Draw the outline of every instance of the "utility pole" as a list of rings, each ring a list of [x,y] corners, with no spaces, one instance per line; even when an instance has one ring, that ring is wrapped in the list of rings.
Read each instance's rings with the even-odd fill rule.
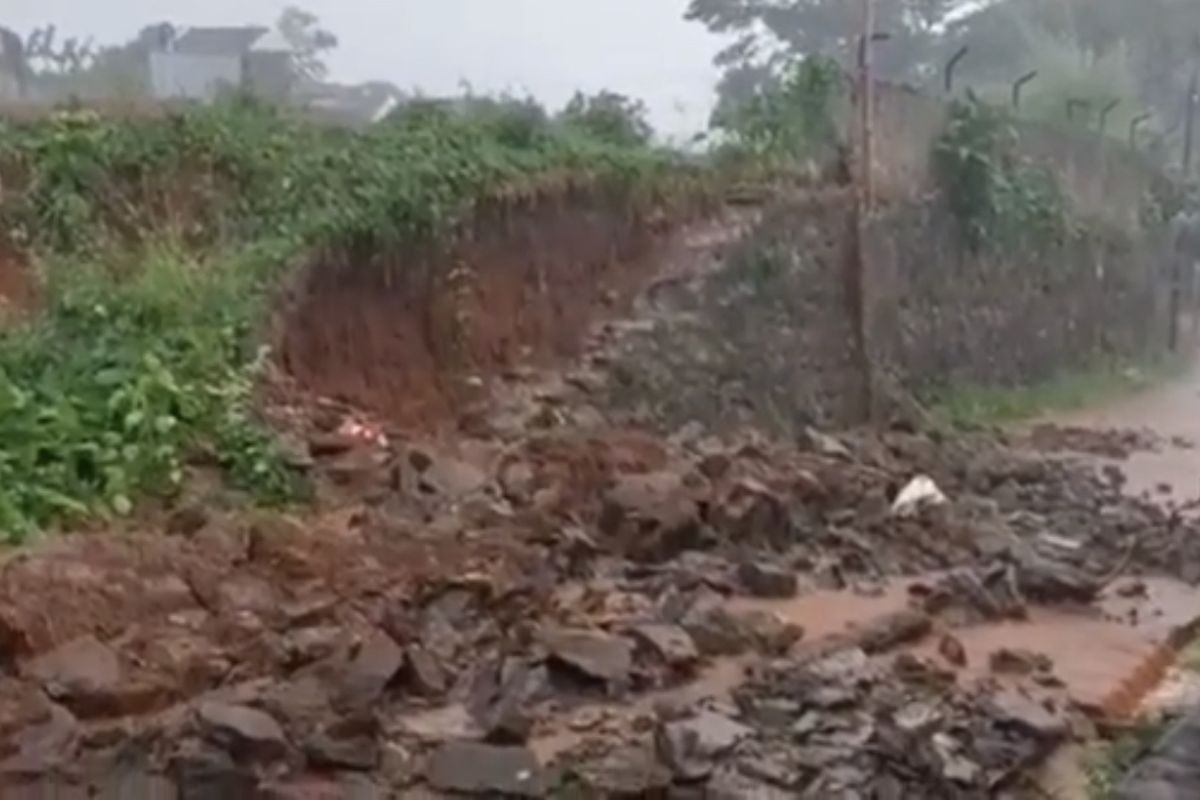
[[[870,219],[875,203],[873,136],[874,97],[873,60],[872,52],[875,35],[875,0],[862,0],[862,30],[859,42],[859,155],[859,182],[854,223],[852,252],[845,265],[846,304],[853,332],[854,354],[861,382],[858,411],[864,421],[873,419],[875,411],[873,396],[874,373],[869,352],[866,288],[867,276],[866,240]]]
[[[1193,155],[1193,142],[1197,101],[1197,93],[1200,88],[1200,67],[1193,71],[1189,84],[1186,107],[1184,142],[1182,168],[1184,181],[1188,181],[1191,177],[1191,171]]]
[[[874,186],[874,158],[873,123],[874,101],[873,56],[873,43],[875,31],[875,0],[862,0],[863,16],[863,28],[860,51],[861,141],[861,158],[863,205],[863,212],[868,213],[873,209],[875,197]]]

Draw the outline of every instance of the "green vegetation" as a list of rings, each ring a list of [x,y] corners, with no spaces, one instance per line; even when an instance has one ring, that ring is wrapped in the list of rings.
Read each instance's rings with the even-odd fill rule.
[[[1065,371],[1044,382],[1024,387],[995,387],[972,385],[961,385],[945,391],[934,393],[930,398],[930,411],[935,418],[953,426],[969,428],[1031,419],[1047,413],[1071,411],[1102,400],[1116,398],[1143,390],[1159,382],[1179,375],[1186,368],[1187,360],[1176,356],[1143,363],[1117,362],[1102,362],[1083,369]]]
[[[959,222],[961,233],[970,247],[977,250],[990,246],[1010,246],[1020,243],[1042,244],[1061,240],[1068,232],[1066,203],[1055,178],[1048,170],[1025,162],[1017,154],[1018,133],[1007,114],[994,106],[972,99],[952,103],[948,126],[934,146],[934,162],[951,211]]]
[[[1166,734],[1173,721],[1170,717],[1161,715],[1154,717],[1139,717],[1128,731],[1113,741],[1093,746],[1089,752],[1084,765],[1087,777],[1088,795],[1089,800],[1112,800],[1115,796],[1120,783],[1133,767],[1145,757]]]
[[[243,101],[169,116],[120,119],[70,112],[32,123],[0,127],[0,172],[6,184],[0,209],[0,239],[32,252],[46,275],[43,309],[0,334],[0,536],[14,541],[57,523],[131,512],[140,495],[170,495],[179,489],[188,460],[199,457],[221,464],[231,479],[265,503],[292,497],[298,485],[253,412],[251,398],[264,356],[257,334],[281,271],[311,250],[331,247],[354,253],[449,241],[481,204],[514,202],[576,189],[619,194],[634,213],[699,189],[701,174],[674,156],[643,144],[592,135],[586,125],[557,124],[512,105],[419,108],[363,133],[319,128]]]
[[[713,128],[721,137],[722,154],[728,160],[753,163],[766,170],[792,165],[813,157],[836,143],[835,104],[843,89],[841,70],[836,63],[823,57],[810,56],[790,67],[779,80],[760,86],[753,94],[736,102],[724,102],[714,114]]]

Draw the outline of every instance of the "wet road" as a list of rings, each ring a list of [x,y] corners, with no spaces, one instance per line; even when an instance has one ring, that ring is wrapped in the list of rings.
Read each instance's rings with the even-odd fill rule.
[[[1059,424],[1098,428],[1150,430],[1163,440],[1163,446],[1157,452],[1140,452],[1119,463],[1129,480],[1129,488],[1133,493],[1156,492],[1159,486],[1169,486],[1176,501],[1200,497],[1200,356],[1183,375],[1129,396],[1080,411],[1058,416],[1050,420]],[[1189,441],[1197,445],[1192,447],[1181,446],[1172,439]]]

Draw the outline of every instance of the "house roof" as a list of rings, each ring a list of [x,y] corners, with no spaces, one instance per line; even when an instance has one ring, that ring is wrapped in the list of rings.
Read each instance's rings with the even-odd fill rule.
[[[257,41],[268,32],[268,28],[258,27],[197,27],[186,29],[174,43],[175,52],[197,55],[239,55],[249,51]]]

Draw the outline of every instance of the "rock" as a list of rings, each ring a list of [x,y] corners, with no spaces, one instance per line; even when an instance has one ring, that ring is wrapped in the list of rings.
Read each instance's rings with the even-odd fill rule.
[[[785,791],[743,774],[738,769],[727,767],[714,772],[705,789],[704,800],[791,800],[797,796],[794,791]]]
[[[422,648],[414,645],[406,648],[406,673],[409,684],[420,694],[427,696],[439,696],[445,693],[447,686],[447,676],[437,658]]]
[[[539,638],[553,658],[592,678],[611,683],[626,683],[633,664],[632,656],[634,647],[630,640],[596,631],[582,629],[546,628],[539,632]]]
[[[267,581],[252,575],[242,574],[230,578],[222,582],[217,589],[217,602],[222,610],[230,614],[249,612],[265,617],[275,614],[280,606],[275,590]]]
[[[653,748],[645,746],[623,746],[612,751],[598,761],[585,762],[574,771],[587,789],[597,797],[633,800],[648,797],[655,797],[665,792],[672,782],[672,773],[655,759]]]
[[[797,788],[802,782],[803,778],[802,774],[792,767],[786,758],[778,754],[774,756],[764,756],[743,758],[738,764],[738,770],[745,776],[782,788]]]
[[[1047,745],[1054,744],[1065,739],[1070,733],[1069,721],[1047,701],[1038,702],[1027,694],[1014,688],[1006,688],[997,692],[988,699],[988,705],[998,721],[1006,725],[1015,727],[1022,733],[1031,735]]]
[[[791,515],[782,500],[764,485],[749,479],[743,479],[734,484],[714,505],[709,515],[711,523],[724,539],[735,542],[744,547],[757,546],[783,548],[792,544],[794,539]]]
[[[529,663],[519,659],[509,659],[500,671],[500,683],[494,701],[481,716],[486,740],[495,744],[524,744],[532,731],[534,721],[528,710],[529,706],[538,701],[547,690],[550,680],[549,672],[545,666],[532,667]]]
[[[982,771],[981,767],[976,763],[962,754],[962,747],[955,738],[946,733],[935,733],[931,739],[931,743],[941,762],[941,772],[946,779],[955,783],[969,786],[974,784],[978,781]]]
[[[378,764],[380,759],[380,751],[375,739],[372,735],[360,734],[343,736],[334,728],[313,733],[305,740],[303,750],[310,766],[319,769],[373,770]]]
[[[78,759],[81,742],[80,727],[74,716],[63,707],[48,703],[39,698],[40,713],[26,717],[24,721],[32,724],[12,737],[11,741],[18,749],[16,753],[0,763],[0,787],[21,780],[42,778],[74,765]],[[2,752],[8,756],[7,742],[1,742],[5,748]],[[9,720],[0,719],[0,725],[7,724]]]
[[[949,634],[944,634],[939,641],[939,654],[949,663],[953,666],[961,668],[967,666],[968,660],[967,654],[965,649],[961,642],[955,637]]]
[[[699,659],[699,652],[692,637],[679,625],[645,623],[633,627],[631,633],[665,663],[672,668],[686,669],[694,665]]]
[[[447,707],[410,715],[400,718],[398,726],[400,730],[425,742],[439,743],[455,740],[477,740],[483,738],[484,732],[479,724],[466,707],[460,704],[454,704]]]
[[[149,711],[162,702],[166,694],[166,688],[142,681],[126,679],[118,657],[115,652],[92,636],[85,636],[67,643],[25,665],[25,673],[40,682],[48,695],[81,718],[130,715]]]
[[[656,746],[661,759],[679,779],[687,781],[701,779],[711,772],[714,760],[730,752],[739,742],[752,736],[752,730],[722,715],[707,710],[693,717],[664,723],[660,726],[656,735]]]
[[[176,784],[179,800],[259,800],[258,780],[250,770],[239,766],[225,753],[196,747],[194,741],[171,760],[170,773]]]
[[[204,528],[209,523],[209,514],[203,506],[196,504],[188,504],[182,506],[171,513],[166,522],[166,532],[171,535],[190,537]]]
[[[262,699],[263,707],[278,719],[283,721],[287,728],[294,733],[300,733],[312,730],[318,722],[328,716],[330,709],[330,700],[324,683],[315,675],[306,674],[286,682],[275,684],[268,689]]]
[[[800,446],[807,449],[825,456],[848,460],[852,455],[848,448],[839,440],[831,436],[809,427],[799,437]]]
[[[276,721],[270,715],[253,708],[209,701],[201,704],[197,711],[197,718],[207,738],[227,751],[236,758],[267,762],[283,759],[287,755],[288,745],[284,732]]]
[[[607,537],[616,540],[619,550],[634,561],[661,562],[675,557],[687,550],[700,549],[704,540],[698,505],[690,496],[679,475],[671,471],[642,475],[624,476],[606,493],[599,522],[600,531]]]
[[[420,472],[418,487],[422,493],[438,495],[448,499],[460,499],[483,490],[490,481],[485,472],[471,464],[450,458],[430,458],[429,466]]]
[[[427,778],[432,786],[438,790],[493,797],[503,795],[519,797],[543,797],[546,791],[545,778],[542,768],[533,752],[523,747],[504,747],[473,743],[457,742],[444,745],[431,756],[427,771]]]
[[[340,707],[359,708],[369,707],[378,699],[405,664],[405,651],[389,636],[379,630],[364,643],[345,669],[335,701]]]
[[[900,645],[915,642],[925,637],[932,629],[932,619],[926,614],[916,611],[906,610],[886,615],[870,622],[853,632],[854,644],[869,655],[873,655],[891,650]]]
[[[284,638],[282,644],[290,665],[294,667],[298,667],[328,658],[334,654],[342,644],[345,638],[343,629],[335,626],[303,627],[290,632]]]
[[[760,562],[745,562],[738,567],[738,579],[752,596],[769,599],[785,599],[795,597],[798,590],[798,581],[796,573],[790,569]]]
[[[1022,552],[1017,569],[1017,584],[1021,593],[1033,601],[1046,604],[1063,603],[1092,603],[1103,588],[1100,581],[1067,564],[1039,556],[1027,550]]]
[[[804,637],[804,629],[796,624],[789,622],[777,613],[763,610],[752,609],[733,614],[732,619],[750,645],[767,655],[782,656]]]
[[[175,800],[178,796],[176,785],[164,776],[151,773],[142,769],[121,770],[105,779],[96,796],[100,800],[171,800]]]
[[[991,671],[998,674],[1017,675],[1031,675],[1037,672],[1053,672],[1053,661],[1047,656],[1027,650],[1019,649],[1002,648],[993,652],[989,658],[989,664]]]
[[[700,593],[692,602],[680,620],[680,625],[689,635],[701,653],[708,656],[739,655],[751,646],[750,635],[743,626],[726,608],[724,599],[715,593],[707,590]]]

